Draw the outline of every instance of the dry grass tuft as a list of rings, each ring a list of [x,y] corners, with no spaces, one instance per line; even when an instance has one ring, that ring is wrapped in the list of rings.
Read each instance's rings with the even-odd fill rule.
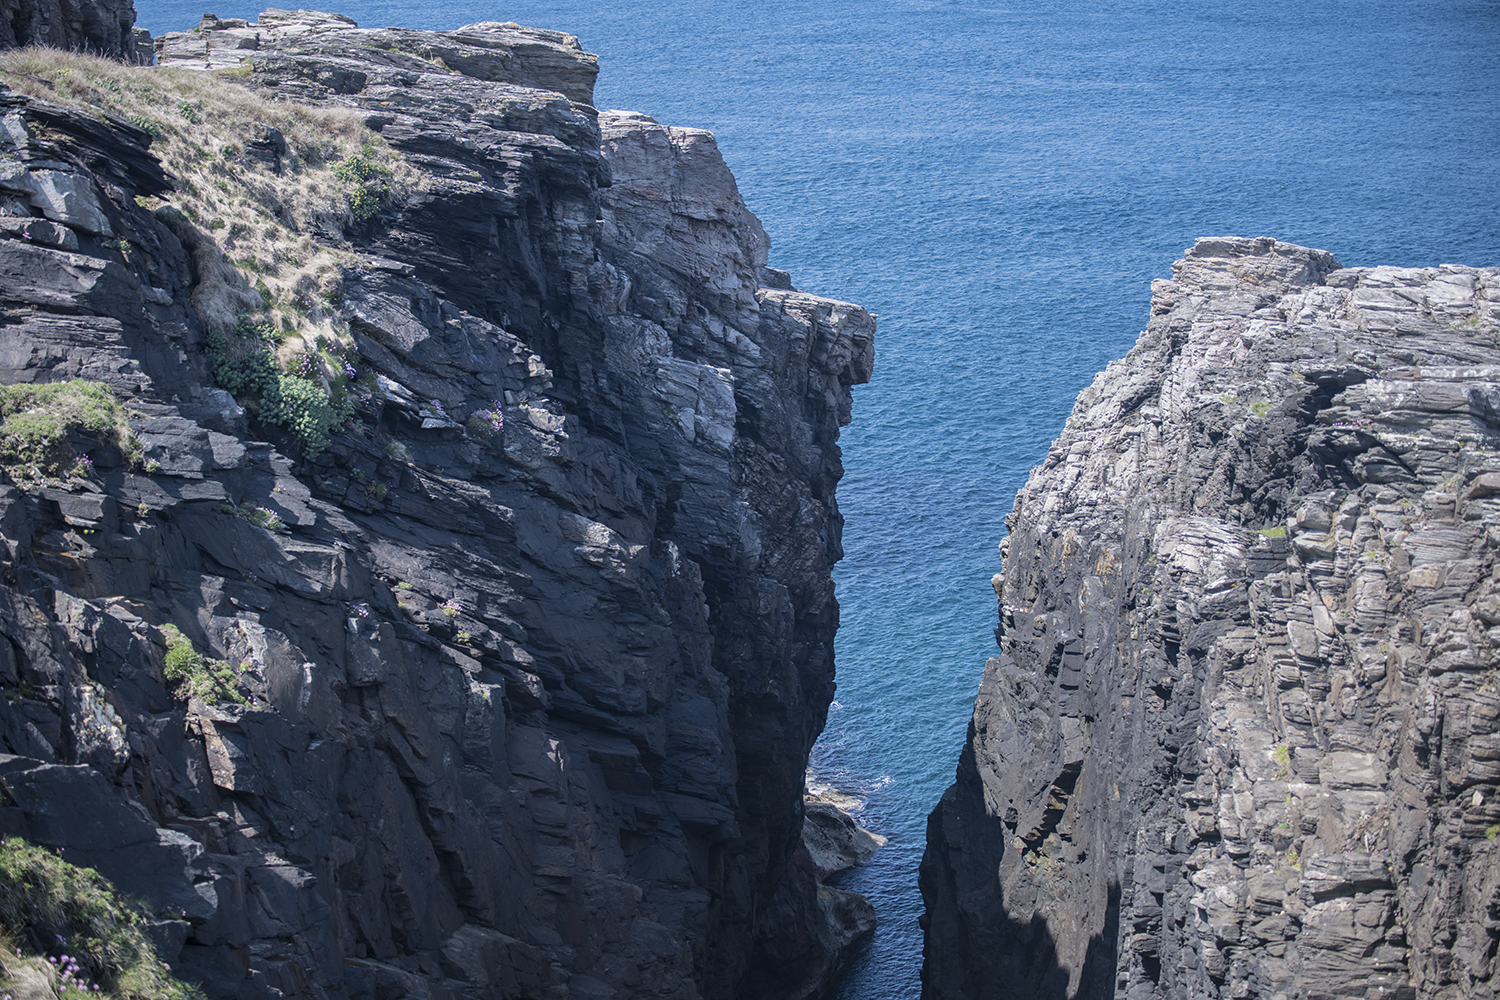
[[[340,295],[339,274],[349,256],[334,245],[347,230],[389,205],[400,204],[423,179],[351,110],[268,99],[243,84],[243,73],[129,66],[90,56],[51,49],[0,51],[0,80],[14,90],[101,116],[107,112],[126,118],[153,135],[152,152],[159,157],[177,189],[165,199],[139,199],[192,248],[201,278],[192,303],[210,329],[230,333],[247,313],[288,333],[285,356],[312,349],[325,338],[345,339],[331,307]],[[246,147],[269,128],[279,130],[287,143],[279,174],[248,156]]]

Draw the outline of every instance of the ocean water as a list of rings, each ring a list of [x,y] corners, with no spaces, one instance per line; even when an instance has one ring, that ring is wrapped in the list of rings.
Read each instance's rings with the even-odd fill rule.
[[[1261,0],[1255,4],[1054,0],[1050,3],[965,0],[704,0],[410,3],[351,0],[337,8],[367,26],[451,27],[478,20],[508,20],[570,31],[601,58],[598,104],[644,111],[667,123],[713,129],[746,198],[775,241],[771,259],[806,290],[863,304],[880,315],[875,381],[855,392],[855,420],[843,437],[847,475],[840,489],[847,555],[837,574],[842,611],[838,699],[813,762],[820,775],[862,797],[862,822],[892,839],[874,862],[843,883],[874,900],[882,926],[845,981],[838,1000],[905,1000],[918,996],[921,943],[916,873],[928,813],[952,778],[983,662],[994,650],[996,548],[1016,490],[1063,424],[1075,396],[1109,360],[1127,351],[1146,321],[1150,286],[1198,235],[1268,235],[1329,250],[1346,265],[1500,264],[1500,3],[1495,0]],[[156,33],[196,25],[203,4],[137,0],[141,25]],[[255,16],[256,5],[215,1],[219,16]]]

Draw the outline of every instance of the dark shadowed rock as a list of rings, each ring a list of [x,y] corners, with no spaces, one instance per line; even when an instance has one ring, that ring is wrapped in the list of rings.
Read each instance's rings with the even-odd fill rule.
[[[148,63],[152,57],[149,34],[143,29],[135,29],[136,12],[132,0],[0,0],[0,48],[43,46],[99,55],[135,63]]]
[[[94,447],[92,477],[0,488],[0,680],[11,697],[0,702],[0,777],[12,799],[0,823],[74,852],[86,830],[57,809],[56,789],[77,782],[91,820],[127,834],[136,858],[97,857],[101,872],[199,900],[156,930],[182,971],[216,997],[778,997],[815,995],[874,924],[867,902],[821,885],[801,842],[803,770],[833,693],[834,563],[840,556],[838,428],[850,419],[850,386],[870,377],[874,320],[860,307],[761,282],[769,243],[707,133],[590,107],[595,61],[568,35],[487,22],[449,32],[369,31],[333,14],[269,11],[256,24],[215,19],[160,43],[167,65],[242,69],[244,87],[358,113],[421,177],[411,196],[342,233],[296,232],[337,247],[341,270],[327,308],[365,382],[353,417],[318,456],[213,383],[206,354],[210,322],[193,304],[207,266],[203,231],[137,196],[174,197],[139,127],[1,93],[8,157],[0,183],[0,383],[88,379],[107,383],[127,406],[140,457]],[[291,170],[287,137],[266,125],[245,136],[245,184]],[[171,677],[186,644],[228,685],[190,697]]]

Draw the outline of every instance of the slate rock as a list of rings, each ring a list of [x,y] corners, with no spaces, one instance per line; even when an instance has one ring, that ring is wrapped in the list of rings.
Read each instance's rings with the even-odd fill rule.
[[[31,759],[14,774],[85,775],[97,824],[129,831],[139,865],[98,857],[188,912],[160,932],[181,971],[221,997],[777,997],[824,992],[873,926],[867,903],[820,884],[801,842],[805,765],[832,698],[837,606],[830,573],[840,554],[838,434],[873,363],[874,319],[860,307],[793,290],[790,278],[765,269],[768,241],[708,133],[591,107],[597,60],[565,33],[487,22],[446,32],[362,28],[339,14],[268,10],[255,22],[206,16],[197,29],[158,40],[163,66],[237,70],[225,83],[359,117],[420,177],[409,200],[345,232],[297,234],[338,249],[343,300],[332,308],[354,362],[377,386],[317,458],[214,385],[192,263],[178,238],[135,197],[173,194],[141,130],[1,91],[4,203],[46,219],[0,227],[6,336],[0,339],[0,382],[95,378],[116,391],[146,452],[141,468],[100,461],[93,485],[1,490],[0,674],[25,695],[0,706],[0,749]],[[174,624],[223,686],[192,696],[168,676],[162,626]],[[0,825],[46,829],[71,853],[66,824],[21,785]],[[258,171],[285,165],[278,137],[263,127],[246,137]],[[106,233],[150,250],[123,262],[76,251]],[[796,956],[767,978],[754,965],[776,953]]]
[[[1065,428],[1015,500],[998,580],[1000,655],[987,663],[955,782],[931,815],[920,880],[926,908],[923,997],[950,998],[1486,997],[1496,992],[1492,914],[1500,904],[1496,746],[1495,564],[1500,510],[1486,485],[1496,473],[1500,269],[1341,267],[1329,253],[1267,239],[1202,238],[1152,288],[1151,318],[1135,347],[1080,394]]]

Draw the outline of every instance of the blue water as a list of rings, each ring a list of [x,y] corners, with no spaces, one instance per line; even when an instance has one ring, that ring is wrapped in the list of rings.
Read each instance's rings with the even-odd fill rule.
[[[749,204],[775,240],[771,263],[791,271],[799,288],[861,303],[880,315],[875,382],[856,392],[855,422],[845,433],[845,559],[837,575],[844,619],[838,642],[839,697],[814,763],[866,799],[863,820],[892,843],[845,884],[875,901],[882,927],[841,991],[840,1000],[903,1000],[917,996],[921,946],[916,875],[926,815],[951,779],[983,661],[993,650],[995,548],[1014,494],[1097,369],[1129,348],[1146,319],[1150,286],[1198,235],[1269,235],[1330,250],[1345,264],[1500,264],[1500,10],[1498,0],[1261,0],[1253,4],[1157,2],[935,2],[931,0],[790,0],[779,4],[702,0],[516,2],[501,6],[458,0],[433,4],[349,2],[338,8],[368,26],[448,27],[489,18],[569,30],[602,59],[598,104],[645,111],[668,123],[712,128]],[[138,0],[141,24],[156,33],[195,25],[202,5]],[[257,6],[215,1],[220,16],[254,16]]]

